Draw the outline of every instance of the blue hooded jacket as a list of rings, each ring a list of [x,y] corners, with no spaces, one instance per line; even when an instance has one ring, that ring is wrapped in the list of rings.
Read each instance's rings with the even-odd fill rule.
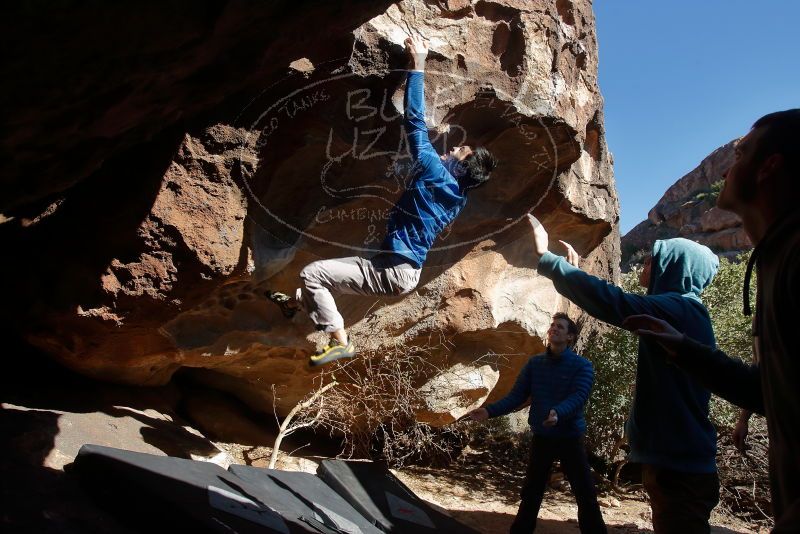
[[[710,284],[718,269],[719,259],[706,247],[682,238],[656,241],[653,247],[650,284],[647,295],[629,294],[619,288],[570,265],[563,257],[547,252],[540,259],[538,272],[552,280],[557,291],[598,319],[618,327],[628,315],[647,314],[663,319],[688,336],[710,346],[716,345],[708,311],[700,300],[700,293]],[[710,392],[670,361],[663,348],[656,342],[641,338],[639,342],[634,400],[626,428],[631,450],[629,461],[655,465],[684,472],[711,473],[716,471],[716,432],[709,419]]]
[[[579,437],[585,433],[586,427],[583,410],[592,386],[594,373],[592,363],[567,348],[557,356],[548,352],[531,357],[520,372],[512,389],[505,397],[486,407],[490,417],[505,415],[519,408],[530,398],[531,404],[528,420],[534,435],[552,437]],[[542,424],[552,408],[558,415],[557,425],[546,427]]]
[[[387,226],[387,234],[382,245],[382,250],[400,255],[408,259],[416,268],[421,268],[436,237],[455,219],[466,203],[466,197],[452,173],[459,171],[457,161],[443,162],[430,142],[425,121],[424,92],[424,73],[412,70],[407,76],[404,125],[408,138],[409,146],[416,170],[414,181],[407,189],[391,212]]]

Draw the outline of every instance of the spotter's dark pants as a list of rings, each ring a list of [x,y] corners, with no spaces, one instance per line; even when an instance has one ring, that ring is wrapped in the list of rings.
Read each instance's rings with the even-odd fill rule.
[[[706,534],[710,532],[709,520],[711,511],[719,501],[719,479],[717,473],[685,473],[643,463],[642,468],[643,484],[649,497],[652,510],[654,533],[659,534]]]
[[[534,531],[539,511],[553,462],[558,458],[578,503],[578,518],[580,530],[583,534],[607,533],[606,529],[597,501],[596,492],[585,449],[583,437],[567,438],[557,438],[534,436],[530,456],[526,477],[522,491],[520,507],[510,531],[511,534],[529,534]]]

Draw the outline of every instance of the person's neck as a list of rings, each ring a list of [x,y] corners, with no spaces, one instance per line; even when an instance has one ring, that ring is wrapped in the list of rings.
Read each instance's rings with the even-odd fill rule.
[[[787,210],[783,208],[769,203],[752,206],[746,211],[739,214],[742,221],[743,228],[754,246],[758,245],[774,222],[782,216]]]
[[[550,354],[555,357],[559,357],[567,348],[567,344],[561,344],[557,345],[551,343],[548,347]]]

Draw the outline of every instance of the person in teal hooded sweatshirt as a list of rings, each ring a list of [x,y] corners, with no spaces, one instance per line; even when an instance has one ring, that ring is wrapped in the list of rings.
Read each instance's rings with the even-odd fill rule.
[[[707,533],[710,529],[708,521],[712,510],[719,500],[719,482],[716,466],[716,432],[709,419],[710,392],[682,370],[671,363],[665,349],[655,341],[640,338],[637,359],[636,385],[632,407],[626,426],[630,449],[629,461],[642,464],[643,481],[651,503],[655,533]],[[648,289],[646,295],[633,294],[577,268],[578,255],[570,245],[564,242],[569,260],[548,251],[548,234],[537,219],[529,215],[534,237],[534,254],[540,274],[552,280],[557,291],[597,319],[619,327],[629,315],[647,314],[664,320],[706,345],[715,346],[715,339],[709,315],[700,298],[702,291],[712,282],[719,265],[718,258],[707,247],[682,238],[656,241],[640,277],[640,284]]]

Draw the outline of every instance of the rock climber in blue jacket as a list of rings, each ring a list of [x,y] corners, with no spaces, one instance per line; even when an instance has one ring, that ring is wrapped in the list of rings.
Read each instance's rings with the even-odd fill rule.
[[[530,399],[529,421],[533,434],[533,439],[526,478],[521,494],[521,501],[517,515],[511,529],[512,534],[530,533],[534,530],[552,464],[558,458],[577,500],[579,526],[582,533],[602,533],[606,530],[596,497],[596,492],[583,441],[586,425],[583,411],[593,383],[594,371],[591,362],[570,350],[577,337],[577,326],[565,313],[555,313],[547,333],[548,345],[545,353],[531,357],[520,372],[512,389],[505,397],[494,403],[472,411],[467,415],[477,422],[507,414],[518,409]]]
[[[719,499],[719,482],[716,465],[716,432],[709,418],[710,391],[694,378],[672,363],[665,348],[654,340],[639,339],[635,389],[631,412],[625,425],[630,448],[629,461],[642,464],[643,483],[651,505],[655,533],[709,533],[709,515]],[[666,321],[678,330],[711,347],[716,344],[709,314],[699,296],[712,281],[720,264],[717,256],[707,247],[683,238],[656,240],[638,281],[647,291],[646,295],[633,294],[577,268],[578,255],[570,245],[561,241],[567,250],[567,258],[548,252],[548,233],[531,214],[529,221],[533,231],[534,257],[538,262],[538,273],[552,280],[556,290],[594,317],[618,327],[628,316],[646,314]]]
[[[486,183],[497,162],[493,155],[483,147],[457,146],[441,156],[436,152],[429,139],[425,119],[424,92],[424,70],[428,49],[427,43],[409,37],[404,43],[413,63],[413,70],[408,72],[406,81],[404,126],[414,164],[414,178],[390,214],[386,235],[379,253],[371,258],[351,257],[316,261],[306,266],[300,274],[303,284],[293,300],[282,293],[270,292],[266,296],[280,305],[285,315],[290,316],[298,309],[305,310],[318,329],[331,334],[330,342],[322,351],[310,357],[310,365],[317,366],[355,355],[355,347],[344,328],[344,321],[336,306],[332,293],[348,294],[401,296],[416,288],[428,252],[437,237],[458,215],[465,206],[468,191]]]

